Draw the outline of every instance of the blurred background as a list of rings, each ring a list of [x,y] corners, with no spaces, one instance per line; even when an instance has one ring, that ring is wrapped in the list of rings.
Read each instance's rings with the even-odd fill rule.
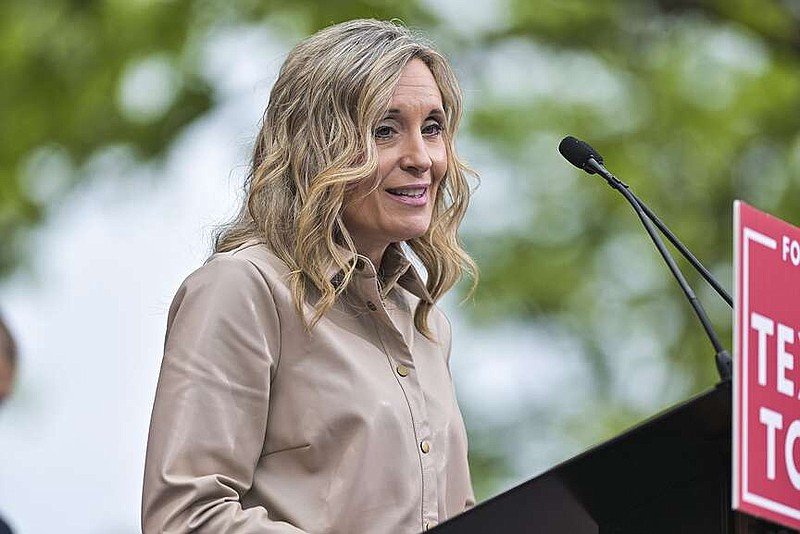
[[[139,505],[147,428],[158,372],[168,305],[181,280],[209,255],[212,229],[234,213],[259,119],[284,56],[298,40],[322,27],[354,17],[397,18],[431,37],[453,62],[465,93],[466,115],[458,150],[482,176],[462,236],[483,271],[478,293],[462,305],[466,285],[443,302],[455,325],[453,372],[471,440],[471,462],[478,499],[487,499],[717,382],[711,346],[628,204],[600,180],[569,166],[555,149],[568,133],[588,141],[604,155],[609,168],[629,184],[717,276],[725,287],[732,288],[732,201],[737,198],[800,225],[800,1],[796,0],[387,0],[97,0],[3,0],[0,13],[0,308],[20,346],[16,393],[0,408],[0,513],[18,533],[130,534],[139,531]],[[693,272],[685,271],[729,349],[732,311]]]

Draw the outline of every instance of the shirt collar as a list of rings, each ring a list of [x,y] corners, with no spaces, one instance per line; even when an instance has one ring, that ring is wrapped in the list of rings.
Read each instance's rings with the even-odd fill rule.
[[[369,258],[359,254],[355,254],[346,248],[339,246],[339,251],[345,258],[346,262],[356,261],[356,273],[372,274],[381,280],[381,296],[386,297],[395,285],[402,287],[423,301],[433,304],[433,300],[418,272],[403,252],[401,246],[397,243],[391,243],[384,253],[380,274]],[[328,270],[328,276],[335,284],[340,283],[343,275],[342,271],[333,264]]]

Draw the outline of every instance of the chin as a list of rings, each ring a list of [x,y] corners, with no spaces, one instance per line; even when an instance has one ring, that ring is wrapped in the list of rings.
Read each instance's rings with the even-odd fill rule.
[[[415,225],[410,225],[404,228],[402,232],[398,232],[397,235],[402,237],[396,241],[407,241],[418,238],[424,235],[428,231],[430,224],[428,221],[423,224]]]

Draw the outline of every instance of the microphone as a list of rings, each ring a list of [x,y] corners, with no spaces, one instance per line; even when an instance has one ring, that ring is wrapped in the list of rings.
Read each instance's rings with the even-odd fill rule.
[[[587,143],[568,135],[560,143],[558,149],[562,156],[575,166],[591,174],[600,173],[607,181],[611,187],[617,189],[616,183],[627,189],[648,217],[695,269],[712,287],[716,292],[729,306],[733,308],[733,301],[730,295],[713,276],[710,272],[688,249],[646,204],[633,193],[628,186],[613,175],[603,166],[604,159]]]
[[[575,166],[590,174],[599,173],[611,187],[620,192],[635,210],[662,257],[668,266],[695,312],[716,352],[715,360],[718,373],[722,381],[731,381],[732,360],[730,355],[723,347],[704,309],[691,288],[653,225],[654,222],[664,234],[726,301],[732,307],[732,300],[725,290],[719,285],[710,273],[688,250],[645,204],[636,197],[626,184],[617,178],[603,166],[603,158],[588,144],[572,136],[567,136],[560,143],[558,149],[562,156]]]
[[[566,136],[559,144],[558,149],[562,156],[570,162],[574,166],[585,171],[590,174],[595,174],[597,165],[602,166],[604,160],[590,145],[572,136]],[[590,160],[594,160],[594,163],[589,163]]]

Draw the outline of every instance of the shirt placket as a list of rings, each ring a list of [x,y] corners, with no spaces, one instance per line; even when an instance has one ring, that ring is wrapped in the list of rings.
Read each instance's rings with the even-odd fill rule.
[[[438,493],[435,461],[435,457],[438,452],[433,450],[432,434],[423,393],[416,367],[409,345],[402,333],[392,320],[381,297],[376,275],[367,274],[362,278],[361,293],[365,299],[365,304],[377,326],[376,330],[391,369],[399,386],[402,390],[410,412],[416,446],[416,453],[419,458],[422,478],[422,495],[421,526],[422,530],[427,530],[439,522],[438,511]],[[412,321],[410,315],[405,320]]]

